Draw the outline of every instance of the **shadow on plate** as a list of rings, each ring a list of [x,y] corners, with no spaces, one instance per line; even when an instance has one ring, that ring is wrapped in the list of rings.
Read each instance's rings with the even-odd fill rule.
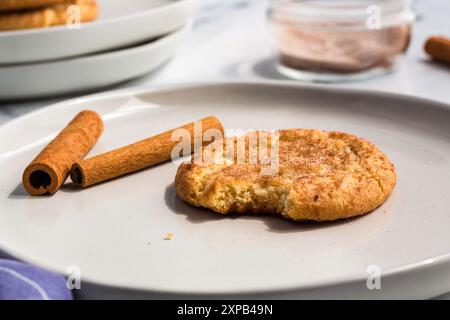
[[[36,197],[30,196],[25,190],[22,183],[19,183],[16,188],[12,190],[10,194],[8,195],[8,199],[36,199],[49,198],[53,195],[47,195]]]
[[[310,221],[300,222],[296,222],[284,219],[278,216],[267,215],[263,214],[259,215],[255,214],[248,215],[234,214],[223,215],[204,208],[195,207],[188,204],[177,197],[173,182],[165,189],[165,202],[168,208],[177,215],[185,216],[186,220],[192,223],[204,223],[212,221],[227,220],[233,220],[237,219],[242,220],[260,220],[264,222],[269,232],[278,233],[305,232],[334,227],[362,218],[360,217],[334,222],[316,222]]]
[[[278,72],[276,68],[277,60],[276,56],[271,56],[255,61],[242,61],[228,65],[222,71],[225,76],[235,79],[236,78],[247,78],[250,76],[272,80],[290,80]]]
[[[423,60],[419,60],[424,64],[427,65],[427,66],[439,71],[439,70],[442,71],[443,70],[448,72],[449,70],[450,72],[450,64],[447,64],[443,62],[433,59],[421,59]]]

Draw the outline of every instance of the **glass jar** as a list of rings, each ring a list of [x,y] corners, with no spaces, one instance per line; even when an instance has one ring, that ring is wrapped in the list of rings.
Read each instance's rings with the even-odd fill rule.
[[[363,79],[393,70],[400,58],[406,51],[409,45],[414,17],[410,0],[272,0],[268,16],[270,29],[275,47],[278,53],[278,70],[286,76],[300,80],[324,82],[331,82]]]

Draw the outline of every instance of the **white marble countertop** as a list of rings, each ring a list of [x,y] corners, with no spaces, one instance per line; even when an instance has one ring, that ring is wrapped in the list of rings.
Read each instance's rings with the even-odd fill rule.
[[[193,23],[193,28],[185,40],[176,57],[155,72],[144,77],[112,88],[113,89],[135,86],[146,86],[175,83],[200,82],[230,80],[256,80],[273,79],[284,80],[285,78],[277,73],[274,66],[274,55],[271,49],[265,20],[268,0],[199,0],[199,7]],[[434,100],[450,104],[450,69],[429,61],[422,48],[427,37],[434,34],[445,34],[450,36],[450,0],[416,0],[415,7],[418,17],[413,32],[412,42],[403,64],[397,72],[367,81],[340,84],[337,86],[359,89],[367,89],[400,93]],[[65,98],[34,101],[0,103],[0,124],[29,112]],[[443,298],[450,299],[450,293]]]

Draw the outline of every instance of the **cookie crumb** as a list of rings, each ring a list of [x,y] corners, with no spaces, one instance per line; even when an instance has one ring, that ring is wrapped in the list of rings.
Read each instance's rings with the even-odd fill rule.
[[[173,240],[173,233],[169,232],[167,233],[166,234],[164,240],[170,240],[168,241]]]

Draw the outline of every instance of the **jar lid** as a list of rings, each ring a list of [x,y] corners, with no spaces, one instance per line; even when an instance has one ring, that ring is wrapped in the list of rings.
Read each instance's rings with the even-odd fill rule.
[[[414,15],[411,8],[411,0],[272,0],[270,9],[270,13],[279,17],[288,18],[291,22],[296,20],[302,22],[350,23],[354,26],[358,24],[366,26],[367,22],[371,19],[380,19],[379,23],[382,28],[402,23],[414,21]]]

